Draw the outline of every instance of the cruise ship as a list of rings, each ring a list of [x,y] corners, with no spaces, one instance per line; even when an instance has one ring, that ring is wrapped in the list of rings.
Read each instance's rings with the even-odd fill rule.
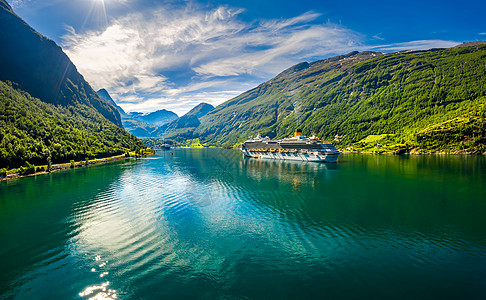
[[[294,137],[280,140],[271,140],[267,137],[263,138],[259,135],[255,138],[245,141],[241,146],[241,151],[248,157],[274,159],[291,160],[317,162],[322,162],[335,163],[340,153],[332,143],[322,142],[313,136],[309,138],[302,136],[301,130],[296,130]]]

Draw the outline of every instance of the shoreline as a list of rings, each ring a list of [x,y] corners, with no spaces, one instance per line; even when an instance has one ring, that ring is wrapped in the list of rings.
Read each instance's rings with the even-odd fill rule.
[[[439,155],[461,155],[465,156],[486,155],[486,153],[481,153],[459,152],[403,152],[405,153],[388,152],[384,151],[384,152],[360,151],[351,151],[342,149],[338,149],[340,153],[353,154],[362,154],[385,155],[432,155],[430,156]],[[171,150],[176,149],[218,149],[235,150],[239,150],[239,148],[233,147],[232,148],[222,147],[211,146],[209,147],[177,147],[171,148]]]
[[[75,162],[73,166],[69,163],[65,163],[52,165],[51,171],[44,171],[46,170],[36,172],[29,174],[21,174],[17,173],[9,174],[3,177],[0,177],[0,182],[9,180],[35,176],[40,175],[44,175],[48,174],[62,170],[74,168],[87,167],[93,165],[95,165],[107,163],[120,160],[124,160],[134,158],[139,158],[143,156],[141,156],[125,156],[125,154],[104,158],[99,158],[87,161]],[[39,167],[47,168],[47,165],[36,166],[36,168]],[[147,153],[143,155],[144,156],[153,155],[148,153]]]
[[[49,172],[44,170],[29,174],[23,174],[15,173],[0,177],[0,182],[9,180],[48,174],[62,170],[74,168],[87,167],[89,166],[107,163],[115,161],[124,160],[134,158],[140,158],[144,156],[152,155],[155,153],[146,153],[141,156],[125,156],[125,154],[104,158],[93,159],[93,160],[77,162],[72,166],[71,163],[54,164]],[[449,155],[460,156],[479,156],[486,155],[486,153],[474,154],[476,153],[455,152],[457,153],[447,152],[428,152],[430,153],[414,152],[399,153],[389,152],[380,152],[354,151],[340,150],[341,153],[346,154],[356,154],[379,155],[416,155],[445,156]],[[190,149],[196,149],[215,148],[228,149],[223,147],[179,147],[177,148]],[[35,166],[37,167],[46,169],[47,165]]]
[[[352,154],[363,154],[386,155],[442,155],[462,155],[467,156],[472,155],[470,156],[477,155],[486,155],[486,153],[457,152],[408,152],[398,153],[390,151],[379,152],[377,151],[351,151],[337,148],[341,153]],[[240,149],[236,147],[227,148],[227,147],[208,146],[210,147],[174,147],[170,150],[177,149],[211,149],[209,148],[217,149],[236,150]],[[159,148],[155,150],[160,150]]]
[[[462,155],[466,156],[473,155],[486,155],[486,153],[479,153],[457,152],[406,152],[402,153],[388,152],[374,152],[362,151],[358,151],[338,150],[342,153],[351,154],[366,154],[387,155],[438,155],[444,156],[449,155]]]

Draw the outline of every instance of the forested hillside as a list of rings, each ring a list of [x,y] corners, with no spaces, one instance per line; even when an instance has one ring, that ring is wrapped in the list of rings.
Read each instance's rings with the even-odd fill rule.
[[[120,115],[116,108],[103,100],[94,92],[59,46],[37,32],[16,15],[11,8],[4,0],[0,0],[0,77],[0,168],[15,168],[25,165],[43,165],[111,156],[145,147],[142,142],[122,128]]]
[[[63,106],[46,103],[30,96],[27,92],[13,88],[11,84],[0,81],[0,168],[10,168],[22,166],[27,163],[38,165],[46,165],[50,162],[68,162],[72,160],[82,160],[98,157],[106,157],[124,153],[128,150],[146,148],[138,139],[108,120],[93,108],[85,105],[69,106]]]
[[[119,112],[113,106],[102,100],[85,80],[67,56],[55,42],[41,35],[16,15],[6,1],[0,0],[0,80],[15,82],[23,90],[45,102],[63,105],[75,105],[79,104],[93,107],[106,118],[121,127],[122,123]]]
[[[201,123],[194,132],[193,137],[208,143],[219,145],[232,145],[259,133],[274,138],[288,137],[296,128],[301,128],[306,135],[314,134],[344,147],[352,146],[365,147],[369,136],[372,140],[401,151],[435,152],[440,151],[459,151],[481,153],[486,151],[484,125],[486,97],[486,44],[476,43],[453,48],[423,51],[391,53],[356,52],[312,63],[301,63],[283,72],[273,79],[217,107],[200,119]]]

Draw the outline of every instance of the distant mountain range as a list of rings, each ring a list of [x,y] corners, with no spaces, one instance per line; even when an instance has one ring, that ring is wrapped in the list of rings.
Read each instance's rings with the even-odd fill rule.
[[[163,109],[162,110],[158,110],[154,112],[146,113],[133,112],[128,114],[129,117],[136,120],[147,123],[152,124],[156,126],[160,126],[170,122],[178,118],[178,115],[171,111],[170,111]]]
[[[104,89],[100,89],[97,93],[109,103],[118,108],[122,116],[123,125],[128,132],[138,137],[163,137],[166,131],[170,130],[172,132],[177,129],[181,129],[185,131],[200,125],[199,119],[208,113],[214,108],[212,105],[205,103],[201,103],[193,108],[183,116],[179,118],[174,112],[163,109],[148,113],[133,112],[125,113],[122,108],[117,105],[108,92]]]
[[[144,144],[123,129],[120,114],[116,108],[99,97],[78,71],[59,46],[37,32],[16,15],[6,1],[0,0],[0,83],[0,168],[12,168],[27,164],[43,164],[98,157],[104,157],[117,154],[122,154],[129,150],[145,148]]]
[[[177,114],[173,113],[173,112],[163,109],[150,113],[146,114],[138,112],[133,112],[126,114],[122,115],[122,120],[126,130],[131,133],[138,137],[155,137],[157,136],[156,132],[160,126],[170,122],[171,121],[178,118]]]
[[[158,128],[155,132],[156,135],[161,136],[161,135],[170,138],[176,136],[180,139],[193,138],[192,131],[200,125],[201,123],[199,119],[203,117],[213,110],[215,106],[205,103],[200,103],[184,115],[177,119]]]
[[[165,136],[178,140],[198,137],[202,142],[216,145],[231,146],[258,134],[275,138],[289,137],[295,129],[300,128],[307,135],[315,134],[340,146],[350,149],[373,150],[377,147],[393,152],[461,152],[486,153],[486,42],[474,42],[447,49],[434,49],[426,51],[404,51],[396,53],[356,52],[311,63],[304,62],[291,67],[272,79],[218,106],[199,119],[200,124],[196,126],[196,122],[189,122],[188,127],[167,126]]]

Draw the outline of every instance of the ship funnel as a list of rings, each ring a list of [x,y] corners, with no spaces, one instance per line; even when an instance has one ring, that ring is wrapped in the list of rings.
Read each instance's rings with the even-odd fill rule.
[[[296,138],[301,136],[302,134],[302,130],[301,129],[297,129],[295,132],[294,137],[296,137]]]

